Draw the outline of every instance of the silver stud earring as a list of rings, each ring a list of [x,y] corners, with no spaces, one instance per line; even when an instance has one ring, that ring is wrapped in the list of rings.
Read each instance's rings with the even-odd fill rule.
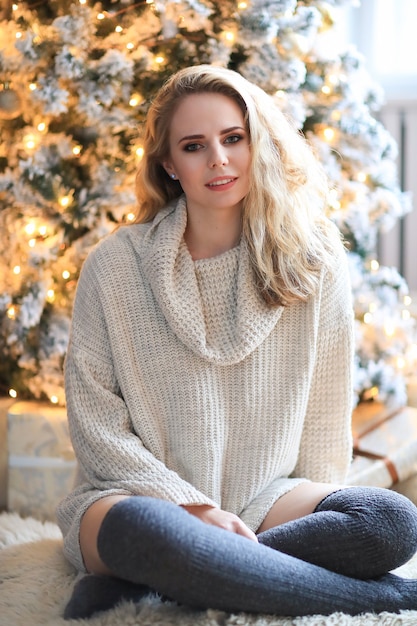
[[[175,180],[176,178],[176,177],[175,173],[173,173],[170,175],[171,179]]]

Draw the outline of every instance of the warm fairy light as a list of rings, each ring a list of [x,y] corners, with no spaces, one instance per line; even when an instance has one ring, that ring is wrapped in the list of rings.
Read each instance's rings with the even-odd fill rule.
[[[154,59],[155,63],[159,65],[163,64],[165,61],[165,57],[161,55],[156,55]]]
[[[31,134],[29,134],[24,137],[24,143],[26,150],[32,150],[36,148],[37,142],[35,135]]]
[[[75,156],[77,156],[81,153],[82,149],[82,147],[81,145],[77,145],[73,147],[72,151]]]
[[[128,44],[127,42],[126,48],[129,50],[133,50],[135,46],[134,43],[130,42]]]
[[[137,148],[135,152],[137,157],[140,159],[142,159],[144,154],[144,148],[141,146]]]
[[[379,268],[380,267],[379,263],[376,259],[372,259],[370,263],[370,266],[371,270],[376,272]]]
[[[227,42],[232,43],[235,41],[235,33],[234,33],[231,31],[224,31],[222,34],[223,37]]]
[[[247,9],[248,5],[248,3],[243,1],[242,2],[238,2],[238,9],[241,10]]]
[[[14,306],[12,305],[8,307],[7,311],[7,315],[9,319],[15,319],[16,314],[16,310]]]
[[[59,400],[57,396],[54,395],[50,397],[50,399],[51,403],[56,404],[57,404]]]
[[[142,96],[139,94],[133,94],[129,101],[129,105],[132,107],[138,106],[143,100]]]
[[[20,39],[22,37],[22,33],[19,31],[15,33],[17,34],[15,35],[16,39]]]
[[[146,4],[153,4],[154,0],[146,0]]]
[[[372,321],[373,317],[371,313],[369,312],[368,312],[364,314],[364,318],[363,320],[365,324],[370,324]]]
[[[276,97],[281,98],[285,97],[286,96],[286,92],[283,90],[277,90],[275,94]]]
[[[412,298],[408,295],[405,295],[403,301],[405,306],[410,306],[412,302]]]
[[[335,136],[335,130],[329,127],[326,127],[323,131],[323,135],[325,140],[330,142],[331,141],[333,140]]]
[[[387,337],[393,337],[395,333],[396,328],[394,322],[389,320],[387,320],[384,325],[384,332]]]
[[[27,235],[31,235],[35,233],[36,228],[35,224],[33,222],[26,224],[25,229],[24,229]]]
[[[86,4],[87,0],[79,0],[79,3],[82,5]]]
[[[47,299],[50,303],[54,302],[55,298],[55,292],[52,288],[47,291]]]
[[[68,280],[69,279],[71,274],[70,273],[68,270],[64,270],[62,273],[62,277],[66,280]]]
[[[105,15],[102,13],[98,13],[97,15],[97,19],[100,20],[101,20],[105,19]]]
[[[37,125],[37,130],[40,132],[44,132],[46,129],[46,124],[43,122],[42,122]]]
[[[13,11],[17,11],[18,7],[18,5],[16,4],[12,4],[12,9]]]
[[[399,356],[396,359],[396,364],[397,368],[401,370],[405,368],[406,362],[404,358],[405,357]]]
[[[115,28],[115,32],[120,33],[124,30],[123,29],[120,25],[117,25]]]
[[[34,238],[29,240],[28,244],[30,248],[34,248],[36,244],[36,238],[35,240]]]
[[[43,237],[46,236],[47,232],[47,226],[45,225],[41,225],[38,229],[39,234]]]
[[[126,215],[126,220],[130,222],[133,222],[134,221],[136,216],[135,215],[135,214],[131,212]]]
[[[17,392],[16,390],[11,388],[10,390],[9,388],[9,396],[12,398],[16,398],[17,396]]]
[[[71,197],[69,196],[62,196],[58,201],[61,207],[65,208],[69,206],[71,199]]]
[[[30,83],[29,86],[29,90],[33,91],[37,89],[37,87],[36,83]]]
[[[362,182],[366,182],[367,178],[367,174],[364,172],[358,172],[356,176],[357,181]]]
[[[18,265],[17,265],[13,268],[13,272],[15,275],[19,275],[21,272],[21,267]]]
[[[324,95],[329,95],[331,93],[331,89],[328,85],[324,85],[321,89],[322,93],[326,94]]]

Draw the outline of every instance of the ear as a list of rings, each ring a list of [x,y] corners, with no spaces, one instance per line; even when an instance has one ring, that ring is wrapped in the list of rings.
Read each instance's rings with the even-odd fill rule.
[[[170,161],[168,160],[164,160],[161,164],[167,173],[170,177],[175,173],[174,170],[174,169]]]

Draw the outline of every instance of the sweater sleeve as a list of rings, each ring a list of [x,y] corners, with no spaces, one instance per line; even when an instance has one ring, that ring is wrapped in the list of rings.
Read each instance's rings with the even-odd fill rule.
[[[116,375],[106,325],[106,319],[100,299],[100,292],[92,263],[86,259],[78,284],[72,319],[71,335],[65,363],[65,383],[70,434],[80,469],[87,483],[97,490],[110,490],[115,493],[152,496],[171,501],[177,504],[216,504],[169,468],[146,448],[134,430],[128,408],[121,394]]]
[[[354,342],[353,323],[353,314],[350,284],[345,253],[342,252],[335,272],[324,277],[320,298],[320,306],[315,365],[313,373],[298,459],[292,476],[306,478],[316,482],[344,483],[352,456],[351,418],[353,396],[352,389],[352,375]]]

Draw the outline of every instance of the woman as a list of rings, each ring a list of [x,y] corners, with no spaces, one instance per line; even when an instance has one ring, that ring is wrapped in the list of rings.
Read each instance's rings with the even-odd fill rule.
[[[94,248],[84,265],[78,286],[65,371],[70,431],[79,464],[78,486],[58,507],[66,557],[87,576],[81,579],[66,610],[66,617],[84,617],[113,605],[120,597],[138,599],[150,590],[189,606],[293,615],[393,610],[417,607],[417,584],[386,573],[412,557],[417,547],[417,512],[409,500],[383,489],[343,487],[351,455],[350,418],[351,411],[352,311],[345,255],[337,230],[324,215],[326,186],[324,174],[301,136],[288,123],[268,95],[233,71],[209,66],[185,68],[167,81],[150,107],[145,138],[145,154],[137,178],[139,213],[137,224],[120,228]]]

